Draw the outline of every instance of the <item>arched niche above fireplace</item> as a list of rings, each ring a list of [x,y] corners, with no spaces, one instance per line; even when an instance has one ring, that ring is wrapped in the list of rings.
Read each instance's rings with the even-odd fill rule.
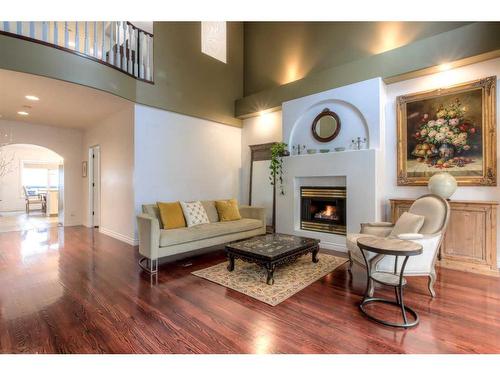
[[[319,149],[324,148],[328,148],[333,151],[334,147],[344,147],[348,150],[353,138],[359,137],[369,139],[369,134],[368,127],[364,118],[359,109],[352,104],[341,100],[333,99],[322,101],[313,105],[304,112],[296,122],[291,132],[289,144],[294,145],[300,144],[310,148]],[[335,113],[342,125],[339,132],[329,142],[321,142],[315,137],[311,131],[311,127],[318,115],[326,109]]]
[[[381,140],[381,132],[383,124],[383,97],[384,87],[381,78],[375,78],[355,83],[306,96],[283,103],[282,108],[283,140],[291,146],[299,143],[309,148],[319,149],[326,148],[332,150],[336,147],[344,147],[348,150],[352,139],[357,137],[368,139],[363,148],[379,149]],[[314,119],[324,108],[328,108],[339,116],[342,126],[338,136],[329,143],[317,142],[311,134],[311,127]]]

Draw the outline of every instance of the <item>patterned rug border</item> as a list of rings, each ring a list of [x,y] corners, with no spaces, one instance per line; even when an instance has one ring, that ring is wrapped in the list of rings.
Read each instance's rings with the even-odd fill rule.
[[[321,253],[319,255],[320,262],[322,258],[330,258],[329,262],[333,263],[325,266],[326,268],[315,275],[311,275],[309,279],[304,279],[303,285],[301,285],[285,292],[277,299],[273,301],[267,300],[248,289],[241,285],[232,285],[219,278],[217,279],[210,275],[210,271],[222,268],[228,272],[227,276],[238,272],[238,266],[246,265],[246,267],[258,267],[257,265],[245,263],[239,260],[238,259],[234,273],[229,273],[226,268],[228,263],[227,261],[219,263],[215,265],[191,272],[195,276],[199,277],[216,284],[238,292],[246,295],[271,306],[276,306],[330,273],[334,271],[339,267],[348,262],[348,259],[329,254]],[[276,285],[269,286],[264,282],[253,286],[257,288],[261,286],[268,288],[274,288]],[[297,262],[284,267],[292,267],[301,260],[298,260]],[[315,265],[320,263],[313,264],[309,259],[310,265]]]

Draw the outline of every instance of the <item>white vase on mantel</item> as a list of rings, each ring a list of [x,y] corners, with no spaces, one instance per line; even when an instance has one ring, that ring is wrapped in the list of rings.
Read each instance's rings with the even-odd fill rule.
[[[446,172],[442,172],[433,175],[429,180],[428,185],[429,190],[434,194],[438,195],[445,199],[449,199],[453,195],[457,188],[457,182],[455,178],[450,174]]]

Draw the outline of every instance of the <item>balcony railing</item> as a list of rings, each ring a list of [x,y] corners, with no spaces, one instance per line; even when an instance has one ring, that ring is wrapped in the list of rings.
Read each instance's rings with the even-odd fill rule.
[[[16,37],[61,49],[89,58],[119,70],[138,79],[153,83],[153,34],[147,32],[126,21],[99,22],[95,21],[62,22],[52,21],[45,21],[43,22],[0,22],[0,34]]]

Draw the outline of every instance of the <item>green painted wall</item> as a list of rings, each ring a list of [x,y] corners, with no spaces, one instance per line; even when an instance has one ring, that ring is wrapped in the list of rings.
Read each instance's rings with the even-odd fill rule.
[[[317,57],[302,56],[299,60],[299,67],[303,60],[312,67],[305,77],[289,83],[280,84],[276,77],[285,72],[288,62],[274,63],[282,58],[274,58],[275,51],[280,51],[276,37],[269,34],[270,44],[263,45],[260,50],[251,52],[253,41],[245,47],[245,91],[250,92],[261,87],[267,88],[244,97],[236,102],[236,115],[242,117],[266,109],[278,107],[285,101],[368,79],[376,77],[386,78],[431,67],[439,64],[469,57],[500,49],[500,22],[492,23],[470,23],[463,26],[417,40],[407,45],[380,53],[363,56],[353,61],[346,61],[363,54],[357,44],[352,41],[353,51],[344,52],[339,48],[330,46],[330,51],[337,52],[342,56],[331,56],[325,59],[336,65],[325,68],[325,62],[311,64],[310,61],[317,61]],[[247,27],[245,27],[245,42],[254,37],[247,35]],[[266,61],[270,68],[265,68],[260,60]],[[262,73],[251,72],[258,66]],[[248,63],[252,58],[260,61]],[[436,32],[440,27],[432,29]],[[359,44],[365,43],[362,39]],[[258,38],[264,40],[262,35]],[[281,35],[286,40],[287,36]]]
[[[243,96],[243,23],[231,22],[227,24],[228,50],[228,63],[224,64],[208,56],[201,53],[201,22],[154,22],[154,53],[155,85],[136,80],[112,68],[78,56],[46,46],[6,36],[0,35],[0,68],[35,74],[63,80],[103,90],[138,103],[234,126],[241,126],[241,121],[234,116],[234,101]]]
[[[244,45],[245,49],[244,62],[244,86],[245,95],[251,94],[296,80],[331,67],[337,66],[406,45],[418,40],[463,26],[467,23],[459,22],[249,22],[244,24]]]

